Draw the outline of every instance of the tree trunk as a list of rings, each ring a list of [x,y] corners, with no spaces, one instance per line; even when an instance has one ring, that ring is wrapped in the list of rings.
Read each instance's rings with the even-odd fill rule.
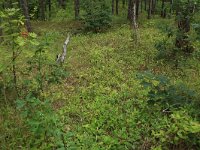
[[[173,7],[172,9],[173,5],[173,0],[170,0],[170,14],[172,14],[172,11]]]
[[[59,5],[60,5],[62,9],[66,9],[66,1],[64,0],[59,0]]]
[[[122,0],[122,4],[123,8],[125,8],[126,0]]]
[[[135,8],[136,6],[136,11],[135,9],[136,13],[136,17],[138,18],[139,14],[140,0],[133,0],[135,1],[134,4],[135,6],[136,4]]]
[[[174,45],[178,48],[182,49],[185,53],[189,53],[193,52],[194,48],[192,47],[188,36],[188,32],[190,32],[190,19],[187,17],[179,17],[180,19],[178,21],[178,29],[180,34],[178,35],[176,39],[176,44]],[[178,15],[180,15],[179,12]]]
[[[49,14],[49,18],[51,18],[51,0],[48,0],[48,4]]]
[[[119,13],[119,0],[116,0],[116,15],[120,14]]]
[[[165,0],[162,0],[162,4],[161,13],[161,17],[166,18],[166,11],[165,4]]]
[[[115,7],[114,3],[115,5],[115,0],[112,0],[112,14],[114,15],[115,8],[113,7]]]
[[[39,0],[39,13],[40,19],[44,21],[45,19],[45,0]]]
[[[152,0],[152,14],[155,14],[156,10],[156,0]]]
[[[147,11],[147,0],[145,0],[145,11]]]
[[[152,18],[151,17],[152,7],[152,0],[149,0],[149,4],[148,13],[148,19]]]
[[[129,21],[133,21],[132,20],[133,16],[132,18],[133,12],[133,0],[128,0],[128,13],[127,18]]]
[[[25,22],[28,33],[29,32],[33,31],[32,30],[30,21],[30,17],[29,12],[28,5],[26,0],[20,0],[21,7],[23,11],[23,13],[25,17],[26,21]]]
[[[3,40],[3,36],[2,38],[3,35],[3,31],[1,27],[0,29],[0,44]]]
[[[182,8],[182,6],[177,7],[176,9],[176,13],[177,17],[176,16],[178,23],[178,33],[177,33],[175,46],[180,49],[187,55],[193,52],[194,51],[194,47],[192,46],[191,39],[189,39],[189,35],[188,32],[190,32],[191,28],[191,17],[188,17],[188,14],[191,13],[194,15],[194,11],[195,5],[189,1],[187,2],[190,2],[186,4],[184,8]],[[185,13],[186,12],[188,13]]]
[[[75,14],[75,19],[77,20],[79,18],[80,8],[80,1],[78,0],[74,0],[74,4]]]
[[[3,36],[2,38],[3,34],[3,29],[0,27],[0,44],[3,40]],[[1,27],[2,21],[0,17],[0,25]]]
[[[137,16],[137,3],[138,1],[137,0],[133,0],[132,4],[133,2],[132,7],[132,18],[131,22],[133,31],[133,36],[132,36],[135,43],[136,45],[138,42],[138,27],[136,18]]]

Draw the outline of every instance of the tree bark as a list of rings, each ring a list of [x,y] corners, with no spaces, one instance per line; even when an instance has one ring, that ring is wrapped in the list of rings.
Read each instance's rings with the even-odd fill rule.
[[[44,21],[45,19],[45,0],[39,0],[39,13],[40,19]]]
[[[49,18],[51,18],[51,0],[48,0],[48,6],[49,14]]]
[[[123,8],[125,8],[126,0],[122,0],[122,4]]]
[[[79,17],[80,9],[80,1],[78,0],[74,0],[74,4],[75,16],[76,21]]]
[[[177,3],[176,11],[178,26],[178,31],[176,39],[176,43],[175,46],[183,51],[187,55],[193,52],[194,50],[194,48],[191,42],[191,39],[189,39],[189,35],[188,32],[190,32],[191,28],[191,19],[195,12],[194,10],[195,8],[195,4],[194,4],[190,1],[187,2],[184,7],[180,6],[179,5],[181,4]],[[191,13],[190,16],[187,14]]]
[[[0,27],[0,44],[3,40],[3,36],[2,38],[3,34],[3,29]],[[1,26],[2,21],[0,17],[0,26]]]
[[[2,38],[3,35],[3,31],[1,27],[0,29],[0,44],[3,40],[3,36]]]
[[[152,18],[151,17],[152,7],[152,0],[149,0],[149,4],[148,13],[148,19]]]
[[[135,5],[137,6],[135,6],[136,8],[135,12],[136,10],[136,16],[138,19],[139,15],[139,10],[140,4],[140,0],[133,0],[135,1],[134,4]]]
[[[136,45],[138,42],[138,27],[136,17],[137,19],[137,0],[133,0],[132,11],[132,21],[131,21],[133,32],[133,39]]]
[[[155,14],[156,10],[156,0],[152,0],[152,14]]]
[[[112,13],[114,16],[115,7],[114,9],[115,5],[115,0],[112,0]]]
[[[147,11],[147,0],[145,0],[145,11]]]
[[[161,17],[166,18],[166,13],[165,4],[165,0],[162,0],[162,6],[161,10],[162,8],[161,13]]]
[[[26,0],[20,0],[21,8],[23,10],[23,14],[24,14],[26,20],[25,23],[28,33],[29,32],[33,31],[32,30],[30,21],[30,17],[29,12],[28,5]]]
[[[170,0],[170,14],[172,14],[173,1],[174,0]]]
[[[62,9],[66,9],[66,1],[64,0],[59,0],[59,5],[60,5]]]
[[[116,0],[116,15],[120,14],[119,13],[119,0]]]
[[[133,0],[128,0],[128,13],[127,18],[129,21],[133,21],[132,20],[133,16],[132,18],[133,12]]]

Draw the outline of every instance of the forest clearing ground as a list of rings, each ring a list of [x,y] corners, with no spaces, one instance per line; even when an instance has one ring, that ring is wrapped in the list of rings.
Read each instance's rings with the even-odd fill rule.
[[[140,37],[138,45],[134,45],[134,43],[131,37],[132,33],[130,28],[127,24],[115,28],[107,32],[99,34],[94,34],[90,33],[86,34],[77,34],[72,36],[68,49],[67,58],[65,65],[67,70],[70,74],[68,78],[61,84],[52,87],[47,93],[48,96],[54,99],[56,107],[59,108],[72,104],[76,106],[78,102],[80,103],[83,91],[86,92],[86,96],[91,90],[91,86],[95,84],[99,87],[103,86],[102,89],[110,89],[103,94],[109,94],[111,91],[116,90],[116,92],[120,92],[121,86],[130,82],[131,78],[133,78],[135,73],[142,71],[151,71],[158,74],[167,74],[174,78],[178,78],[181,73],[180,70],[174,70],[170,66],[166,65],[159,64],[155,61],[155,57],[157,52],[154,47],[156,43],[164,38],[164,36],[159,29],[153,28],[157,23],[158,25],[163,21],[167,24],[166,20],[157,20],[155,19],[149,23],[142,26],[139,30]],[[60,36],[52,47],[56,47],[57,50],[61,50],[62,43],[70,30],[71,29],[66,27],[63,23],[59,29],[57,28],[61,25],[55,23],[53,28],[47,26],[50,24],[48,24],[41,26],[41,30],[55,31],[59,32]],[[197,70],[191,74],[193,74],[192,78],[198,78],[198,70]],[[98,92],[94,93],[94,97],[98,96]],[[185,78],[186,81],[191,79]],[[193,81],[191,85],[193,85]]]
[[[54,104],[56,108],[69,112],[78,111],[74,114],[80,113],[80,110],[85,111],[89,114],[89,110],[87,110],[87,104],[103,94],[108,96],[113,93],[119,93],[124,90],[123,87],[127,88],[131,91],[133,87],[128,86],[134,81],[134,77],[137,72],[142,71],[148,70],[152,70],[156,65],[153,60],[154,59],[155,51],[154,45],[156,41],[160,39],[161,36],[160,31],[152,28],[144,28],[140,29],[140,39],[138,45],[134,45],[131,37],[132,31],[128,25],[123,25],[105,33],[97,34],[87,33],[89,34],[79,34],[72,36],[70,43],[68,48],[67,59],[65,63],[66,70],[69,71],[69,77],[65,81],[58,85],[53,85],[50,89],[45,95],[50,98],[54,100]],[[62,35],[58,42],[54,42],[61,44],[55,47],[61,47],[62,43],[61,41],[64,41],[65,36]]]
[[[155,74],[166,75],[171,78],[172,82],[183,82],[190,87],[198,91],[199,87],[199,80],[200,66],[196,59],[187,59],[188,66],[183,66],[179,69],[174,69],[170,64],[158,62],[155,58],[157,51],[154,46],[158,41],[163,39],[166,36],[158,29],[153,26],[161,24],[163,20],[158,20],[154,19],[149,22],[142,25],[139,29],[140,38],[138,44],[134,44],[132,37],[132,31],[129,25],[126,24],[114,27],[107,32],[94,34],[92,33],[78,33],[73,35],[68,46],[67,56],[66,61],[62,67],[67,71],[69,75],[57,84],[49,84],[42,94],[44,98],[53,102],[53,107],[60,119],[59,122],[64,123],[64,133],[72,133],[75,135],[73,141],[76,141],[75,145],[83,146],[83,149],[95,149],[95,146],[100,146],[103,142],[108,150],[110,146],[105,144],[111,139],[113,143],[117,143],[121,145],[131,139],[136,139],[140,137],[142,142],[148,145],[151,141],[152,137],[144,134],[151,131],[151,125],[155,124],[160,121],[162,113],[154,114],[148,114],[148,110],[142,108],[147,98],[148,90],[144,88],[136,77],[137,73],[143,73],[146,71],[150,71]],[[45,49],[48,56],[54,61],[57,54],[62,51],[62,46],[69,32],[72,32],[69,26],[64,23],[54,22],[34,22],[33,27],[41,41],[45,39],[50,41],[49,47]],[[15,115],[17,111],[12,107],[8,107],[10,114],[4,114],[8,111],[3,111],[0,115],[0,122],[15,120],[12,122],[7,122],[7,124],[17,128],[18,126],[23,128],[23,123],[19,114]],[[5,134],[15,135],[15,130],[7,126]],[[22,55],[19,62],[18,66],[27,64],[23,61],[25,55]],[[4,130],[5,126],[3,123],[0,130]],[[146,123],[145,119],[150,119],[150,122]],[[143,126],[140,131],[139,126]],[[79,144],[84,143],[84,145]]]

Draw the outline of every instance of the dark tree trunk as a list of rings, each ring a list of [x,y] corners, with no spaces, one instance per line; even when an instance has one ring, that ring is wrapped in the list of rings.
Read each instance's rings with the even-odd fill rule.
[[[147,0],[145,0],[145,11],[147,11]]]
[[[122,0],[122,4],[123,8],[125,8],[126,0]]]
[[[191,40],[189,39],[188,32],[190,32],[191,18],[187,16],[189,15],[183,13],[183,10],[179,10],[179,7],[177,7],[176,13],[178,20],[178,33],[176,38],[176,42],[175,46],[183,51],[185,54],[189,54],[193,52],[194,50],[194,48],[191,43]],[[186,9],[185,11],[190,12],[191,10],[191,6],[188,2],[188,6],[187,4]]]
[[[49,18],[51,18],[51,0],[48,0],[48,4],[49,14]]]
[[[2,36],[3,36],[3,29],[0,27],[0,44],[3,41],[3,37]],[[0,17],[0,26],[2,25],[2,21]],[[2,6],[0,6],[1,9],[3,9],[4,6],[3,6],[3,3],[2,3]],[[2,8],[1,7],[2,7]]]
[[[136,2],[136,16],[138,19],[139,13],[140,1],[141,0],[135,0]]]
[[[30,20],[29,10],[28,5],[26,0],[20,0],[21,8],[23,10],[23,14],[24,14],[26,20],[25,23],[28,33],[29,32],[33,31],[32,30]]]
[[[66,9],[66,1],[64,0],[59,0],[59,4],[62,9]]]
[[[141,9],[140,11],[142,14],[143,10],[143,0],[141,0],[140,3],[140,9]]]
[[[177,36],[176,41],[176,47],[181,49],[186,53],[190,53],[194,51],[194,49],[191,45],[188,35],[188,32],[190,32],[190,19],[187,17],[183,17],[185,18],[180,17],[180,19],[178,21],[178,29],[180,34]],[[180,14],[178,13],[177,13],[178,15]]]
[[[114,16],[115,7],[114,9],[115,5],[115,0],[112,0],[112,13]]]
[[[165,4],[165,0],[162,0],[162,4],[161,13],[161,17],[166,18],[166,11]]]
[[[148,19],[152,18],[151,17],[152,7],[152,0],[149,0],[149,4],[148,13]]]
[[[173,1],[174,0],[170,0],[170,14],[172,14]]]
[[[133,6],[132,0],[128,0],[128,13],[127,18],[130,22],[132,18],[132,6],[133,8],[132,4]]]
[[[2,38],[3,34],[3,30],[4,29],[0,28],[0,44],[3,40],[3,36]],[[1,21],[0,23],[1,25]]]
[[[74,4],[75,14],[75,19],[78,19],[79,18],[80,8],[80,1],[78,0],[74,0]]]
[[[45,20],[45,0],[39,0],[39,16],[41,20]]]
[[[8,8],[12,8],[13,4],[12,0],[7,0],[5,3],[5,7]]]
[[[116,0],[116,15],[120,14],[119,13],[119,0]]]
[[[128,3],[128,17],[127,15],[128,20],[132,22],[134,11],[133,13],[134,9],[134,0],[129,0]]]

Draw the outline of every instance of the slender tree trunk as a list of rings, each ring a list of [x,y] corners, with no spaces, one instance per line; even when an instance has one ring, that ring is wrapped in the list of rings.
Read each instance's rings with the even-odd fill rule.
[[[45,0],[39,0],[39,8],[40,12],[39,10],[39,15],[41,20],[45,20]]]
[[[75,19],[78,19],[79,18],[80,8],[80,1],[78,0],[74,0],[74,4],[75,14]]]
[[[151,17],[152,7],[152,0],[149,0],[149,4],[148,13],[148,19],[152,18]]]
[[[178,26],[179,34],[176,39],[176,43],[175,45],[176,47],[181,49],[186,53],[190,53],[194,51],[194,49],[191,45],[191,43],[189,39],[188,41],[189,35],[188,37],[188,32],[190,32],[190,19],[187,17],[179,17],[182,18],[178,20]],[[180,13],[176,13],[179,15],[180,15]]]
[[[147,0],[145,0],[145,11],[147,11]]]
[[[161,10],[162,8],[161,13],[161,17],[166,18],[166,11],[165,4],[165,0],[162,0],[162,6]]]
[[[5,5],[6,3],[6,8],[12,8],[13,7],[13,3],[12,0],[8,0],[4,2],[6,2]]]
[[[156,0],[152,0],[152,14],[155,14],[156,4]]]
[[[140,3],[140,9],[141,9],[140,11],[142,14],[143,10],[143,0],[141,0]]]
[[[136,12],[137,8],[137,0],[133,0],[133,4],[132,7],[133,5],[132,10],[132,25],[134,30],[136,30],[138,27],[136,17],[137,19],[137,10]]]
[[[122,0],[122,4],[123,8],[125,8],[126,0]]]
[[[66,1],[64,0],[59,0],[59,5],[60,5],[62,9],[66,9]]]
[[[128,0],[128,13],[127,18],[129,21],[133,21],[132,20],[133,16],[132,18],[133,12],[133,0]]]
[[[21,7],[23,11],[23,13],[26,19],[25,23],[26,25],[27,31],[30,32],[32,31],[30,20],[29,9],[28,10],[28,5],[26,0],[20,0]]]
[[[133,0],[132,4],[133,2],[132,7],[132,16],[131,14],[132,18],[132,21],[131,21],[133,32],[133,39],[136,45],[138,42],[138,27],[136,17],[137,19],[137,0]]]
[[[0,44],[3,40],[3,36],[2,38],[3,34],[3,29],[0,27]],[[0,26],[1,26],[2,21],[0,17]]]
[[[3,31],[1,27],[0,29],[0,44],[3,40],[3,36],[2,38],[3,35]]]
[[[177,18],[180,18],[177,20],[178,26],[178,31],[176,39],[176,43],[175,46],[184,52],[184,54],[188,55],[194,51],[194,47],[193,47],[190,39],[189,38],[188,32],[190,32],[191,28],[191,18],[189,17],[188,16],[188,12],[192,13],[194,13],[194,11],[195,5],[192,6],[192,2],[191,4],[189,0],[189,3],[185,6],[184,10],[181,6],[176,7],[176,12]],[[183,13],[186,12],[187,12],[187,13]]]
[[[170,0],[170,14],[172,14],[173,1],[174,0]]]
[[[135,6],[136,8],[135,12],[136,10],[136,16],[138,19],[139,13],[140,1],[141,0],[134,0],[134,5],[137,5]]]
[[[112,13],[114,16],[115,7],[114,9],[115,5],[115,0],[112,0]]]
[[[119,13],[119,0],[116,0],[116,15],[120,14]]]
[[[51,0],[48,0],[48,4],[49,14],[49,18],[51,18]]]

